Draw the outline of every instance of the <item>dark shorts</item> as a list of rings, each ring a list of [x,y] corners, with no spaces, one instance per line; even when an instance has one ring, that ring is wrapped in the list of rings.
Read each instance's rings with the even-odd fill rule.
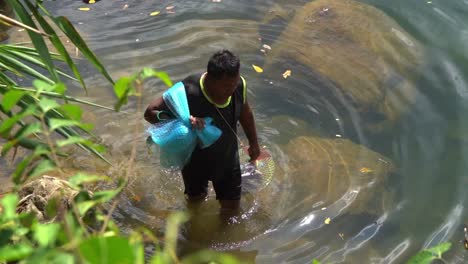
[[[231,163],[233,165],[226,167],[228,168],[221,169],[214,164],[190,163],[183,168],[182,172],[185,189],[184,193],[190,196],[196,196],[208,193],[208,181],[212,181],[213,186],[216,193],[216,199],[221,200],[239,200],[241,196],[241,172],[238,160]]]

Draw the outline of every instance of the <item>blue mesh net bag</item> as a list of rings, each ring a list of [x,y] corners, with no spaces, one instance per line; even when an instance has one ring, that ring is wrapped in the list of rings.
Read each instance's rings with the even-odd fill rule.
[[[172,113],[177,118],[159,122],[151,126],[148,130],[151,136],[153,142],[160,146],[161,153],[160,157],[162,166],[168,168],[181,169],[190,159],[191,155],[198,143],[202,148],[210,147],[221,135],[221,130],[215,126],[211,118],[204,118],[205,122],[205,127],[201,130],[193,130],[190,121],[190,113],[184,86],[182,82],[178,82],[163,94],[163,100]]]

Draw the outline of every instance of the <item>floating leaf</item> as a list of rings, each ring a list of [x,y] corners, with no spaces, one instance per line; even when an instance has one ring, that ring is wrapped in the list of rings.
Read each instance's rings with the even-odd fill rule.
[[[363,173],[369,173],[373,171],[372,169],[365,167],[364,167],[360,169],[360,172]]]
[[[81,10],[79,11],[90,11],[90,8],[88,7],[82,7],[77,9]]]
[[[330,217],[327,217],[324,221],[324,223],[328,225],[328,223],[329,225],[331,221]]]
[[[281,75],[283,75],[283,79],[284,77],[285,79],[289,77],[290,75],[291,77],[291,70],[287,70]]]
[[[155,11],[151,13],[150,12],[150,16],[155,16],[160,14],[160,11]]]
[[[132,198],[132,200],[137,201],[135,202],[140,202],[141,201],[141,197],[138,195],[134,195]]]
[[[260,67],[256,65],[252,64],[253,69],[258,73],[262,73],[263,71],[264,70]]]
[[[174,9],[174,6],[168,6],[167,5],[166,10],[170,10]]]

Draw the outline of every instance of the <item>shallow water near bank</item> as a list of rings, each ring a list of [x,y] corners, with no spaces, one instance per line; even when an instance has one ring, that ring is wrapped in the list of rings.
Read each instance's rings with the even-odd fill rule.
[[[323,94],[322,86],[326,84],[317,73],[294,60],[277,58],[276,63],[293,73],[287,80],[268,71],[258,74],[251,68],[251,64],[263,66],[269,53],[260,52],[264,43],[275,49],[275,43],[284,42],[294,45],[295,39],[282,39],[281,34],[289,21],[278,19],[269,24],[262,24],[263,17],[276,2],[290,10],[299,10],[307,1],[223,1],[219,4],[208,1],[100,1],[87,12],[79,12],[82,2],[67,0],[47,3],[54,13],[67,16],[83,33],[90,45],[116,78],[148,66],[168,72],[173,81],[179,81],[188,74],[204,71],[208,57],[216,50],[224,47],[232,49],[240,55],[243,74],[248,81],[249,100],[254,107],[260,140],[273,154],[276,167],[275,176],[265,189],[244,194],[241,213],[226,226],[220,223],[217,203],[212,191],[207,202],[196,208],[193,220],[182,227],[180,238],[180,254],[206,247],[229,251],[255,263],[309,263],[314,258],[333,263],[401,263],[421,248],[435,245],[443,241],[453,241],[453,249],[447,256],[451,263],[465,263],[468,255],[459,241],[463,238],[462,225],[468,221],[468,178],[467,174],[468,146],[467,96],[468,50],[465,44],[468,39],[468,31],[462,26],[468,24],[468,1],[394,1],[368,0],[362,2],[372,5],[389,16],[422,45],[424,57],[412,76],[417,96],[395,125],[378,133],[369,133],[354,107]],[[148,148],[144,131],[147,126],[140,113],[136,113],[137,103],[132,100],[124,109],[127,113],[116,113],[105,110],[87,108],[86,119],[96,124],[95,132],[109,148],[109,158],[116,166],[112,168],[78,150],[69,160],[70,166],[117,176],[126,166],[134,139],[137,145],[135,171],[114,217],[126,230],[142,225],[162,236],[167,215],[174,211],[187,209],[181,177],[175,173],[162,170],[157,159],[157,150]],[[301,135],[310,138],[347,139],[382,155],[382,161],[392,163],[395,170],[381,183],[369,186],[356,180],[339,197],[329,200],[311,191],[318,171],[297,175],[291,167],[291,149],[302,149],[304,145],[288,145]],[[81,89],[69,84],[73,94],[104,105],[112,105],[115,99],[110,85],[87,65],[81,64],[90,92],[87,97]],[[153,79],[146,84],[143,106],[167,88]],[[358,211],[349,209],[356,203],[357,191],[374,194]],[[354,156],[367,168],[382,163],[358,152]],[[170,14],[165,10],[165,6],[175,6]],[[160,15],[150,17],[149,13],[161,10]],[[359,170],[349,174],[358,180]],[[317,162],[317,157],[309,157],[307,162]],[[134,126],[140,128],[135,138]],[[345,155],[345,151],[338,149],[338,154]]]

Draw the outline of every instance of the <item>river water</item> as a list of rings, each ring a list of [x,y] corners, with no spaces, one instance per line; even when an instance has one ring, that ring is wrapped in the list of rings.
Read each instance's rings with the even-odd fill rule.
[[[276,170],[268,187],[247,192],[242,198],[242,213],[226,226],[219,221],[218,208],[212,191],[207,201],[195,209],[194,219],[182,227],[180,238],[180,255],[202,248],[211,248],[228,251],[248,261],[259,263],[309,263],[314,258],[330,263],[402,263],[419,250],[446,241],[453,242],[452,249],[446,257],[450,263],[465,263],[468,259],[467,252],[460,241],[463,237],[463,224],[468,222],[468,139],[468,85],[468,28],[468,0],[441,1],[413,0],[374,0],[360,1],[378,9],[397,22],[404,31],[420,44],[422,58],[412,75],[416,89],[416,98],[392,126],[378,132],[368,132],[360,121],[342,126],[341,117],[354,116],[353,108],[343,107],[339,101],[322,99],[316,75],[293,59],[272,58],[277,64],[291,70],[292,76],[286,79],[267,70],[261,74],[254,71],[250,65],[263,66],[278,44],[301,45],[300,39],[282,38],[281,34],[291,20],[287,18],[264,22],[264,18],[276,4],[286,11],[286,17],[293,17],[308,1],[241,0],[235,1],[141,1],[100,1],[85,12],[77,9],[86,5],[80,1],[63,0],[48,3],[48,7],[56,14],[67,16],[83,34],[91,47],[108,68],[114,78],[130,74],[144,67],[150,67],[167,72],[173,81],[179,81],[189,74],[203,72],[209,56],[218,49],[228,48],[238,53],[242,63],[241,71],[248,81],[249,99],[254,108],[260,140],[273,154]],[[160,169],[156,150],[146,144],[145,124],[136,100],[131,100],[122,113],[89,108],[84,118],[96,124],[95,132],[108,147],[110,160],[115,164],[111,169],[82,152],[74,154],[69,163],[77,168],[119,175],[128,167],[132,144],[136,144],[137,151],[130,182],[115,214],[116,220],[127,230],[143,225],[161,236],[168,213],[186,208],[180,176]],[[379,187],[362,188],[361,192],[369,192],[377,202],[368,202],[357,212],[347,208],[346,201],[354,202],[350,197],[359,185],[353,185],[336,200],[314,198],[308,191],[319,170],[297,177],[292,171],[287,143],[300,136],[348,139],[382,155],[384,162],[393,163],[394,171]],[[104,105],[113,105],[114,99],[111,86],[90,67],[83,63],[81,67],[90,88],[88,95],[70,83],[72,94]],[[159,81],[151,80],[146,83],[142,100],[143,107],[166,89]],[[311,162],[322,157],[305,157]],[[149,16],[153,11],[161,11],[157,16]],[[378,161],[365,160],[369,165]],[[350,109],[347,113],[336,109]],[[305,146],[291,146],[298,149]]]

